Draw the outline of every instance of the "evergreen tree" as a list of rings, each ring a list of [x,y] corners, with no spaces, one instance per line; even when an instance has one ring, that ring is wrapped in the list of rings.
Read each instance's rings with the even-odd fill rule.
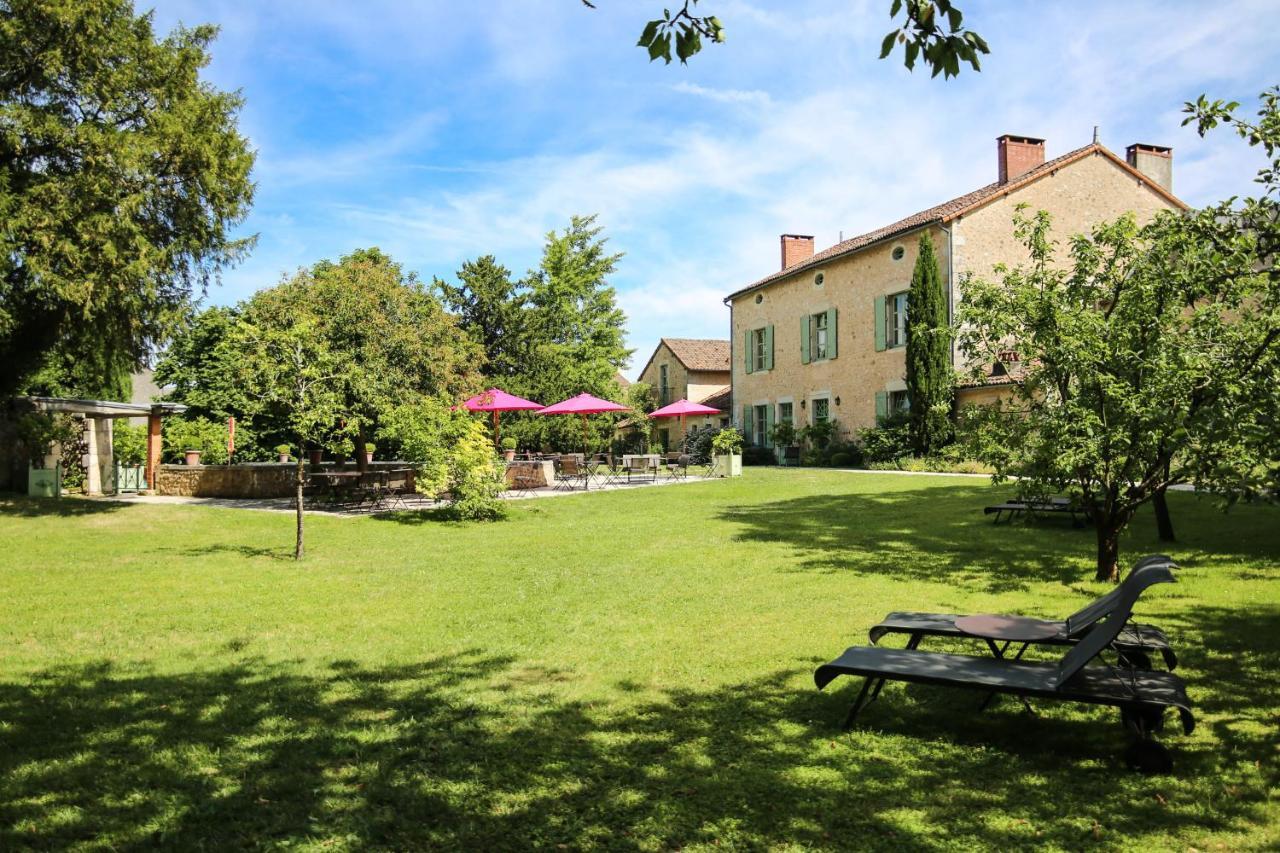
[[[485,255],[473,261],[465,261],[457,274],[458,284],[452,284],[435,278],[434,288],[459,325],[484,351],[486,358],[486,374],[495,384],[502,385],[506,378],[518,375],[522,370],[527,352],[527,288],[523,282],[512,281],[510,270],[498,263],[493,255]]]
[[[926,455],[937,451],[951,439],[955,372],[952,364],[951,339],[947,302],[932,241],[927,233],[921,237],[907,303],[906,384],[910,406],[909,425],[913,449],[919,455]]]

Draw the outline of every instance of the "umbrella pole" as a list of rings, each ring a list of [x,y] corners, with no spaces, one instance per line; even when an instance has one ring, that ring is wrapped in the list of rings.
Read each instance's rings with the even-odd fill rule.
[[[581,416],[582,420],[583,436],[583,449],[584,457],[588,450],[587,446],[588,442],[588,431],[587,416],[584,412]]]
[[[495,447],[501,450],[500,439],[499,413],[496,409],[492,413],[493,422]]]

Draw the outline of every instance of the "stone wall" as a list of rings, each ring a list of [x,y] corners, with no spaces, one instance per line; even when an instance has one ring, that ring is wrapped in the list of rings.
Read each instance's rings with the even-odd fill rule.
[[[159,466],[157,474],[157,491],[160,495],[235,498],[258,498],[291,497],[294,493],[294,479],[296,468],[294,463],[260,463],[236,465],[195,465],[166,464]],[[404,462],[374,462],[371,469],[408,467]],[[327,463],[322,470],[338,470]]]

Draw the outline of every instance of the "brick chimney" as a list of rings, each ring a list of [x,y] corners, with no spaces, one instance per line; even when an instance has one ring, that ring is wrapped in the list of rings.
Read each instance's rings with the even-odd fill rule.
[[[1045,163],[1044,139],[1006,134],[997,138],[998,170],[998,182],[1002,184],[1013,180],[1025,173]]]
[[[1126,148],[1126,159],[1129,165],[1141,172],[1167,191],[1172,192],[1172,147],[1135,143]]]
[[[814,237],[809,235],[783,234],[780,239],[781,245],[781,268],[784,270],[791,266],[809,259],[814,255]]]

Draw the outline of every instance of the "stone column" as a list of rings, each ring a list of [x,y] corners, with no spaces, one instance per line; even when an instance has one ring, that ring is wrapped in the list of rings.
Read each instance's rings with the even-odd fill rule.
[[[145,476],[147,488],[152,491],[157,488],[157,477],[161,456],[162,447],[161,438],[161,416],[153,412],[148,418],[146,467]]]
[[[100,495],[102,491],[101,472],[99,466],[99,435],[96,425],[97,419],[87,416],[84,420],[86,451],[84,459],[84,467],[86,472],[85,495]]]
[[[97,435],[97,449],[100,487],[103,493],[115,493],[116,489],[114,466],[113,435],[113,418],[99,418],[94,420],[94,429]]]

